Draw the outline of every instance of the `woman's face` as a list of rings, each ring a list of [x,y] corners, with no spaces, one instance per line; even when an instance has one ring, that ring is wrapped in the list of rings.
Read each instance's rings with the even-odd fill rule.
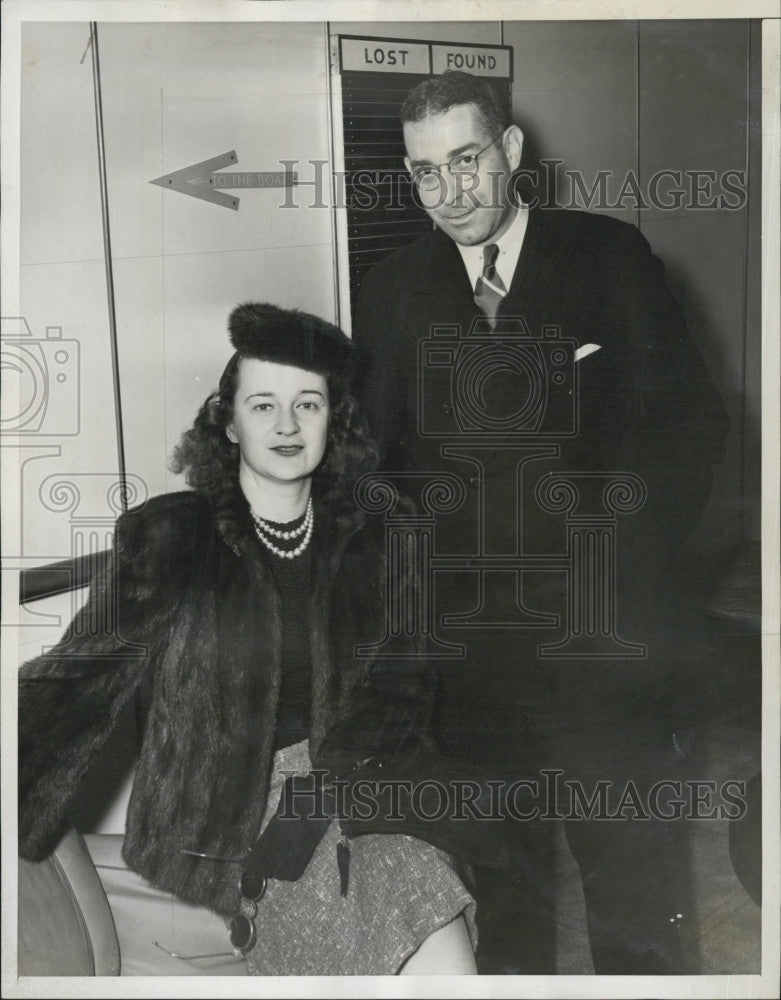
[[[225,429],[229,440],[239,445],[241,465],[257,479],[269,484],[292,483],[310,477],[321,461],[326,448],[330,414],[327,382],[324,377],[306,370],[263,360],[243,358],[239,366],[237,388],[233,405],[233,420]]]

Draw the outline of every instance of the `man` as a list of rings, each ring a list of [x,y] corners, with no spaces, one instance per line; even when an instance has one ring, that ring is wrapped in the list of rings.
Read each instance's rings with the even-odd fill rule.
[[[353,331],[375,361],[365,395],[372,428],[381,443],[385,471],[457,475],[467,496],[460,509],[437,519],[436,554],[478,556],[436,576],[436,610],[450,625],[439,636],[467,648],[463,662],[442,661],[441,740],[446,748],[517,775],[560,766],[580,779],[660,779],[680,701],[665,636],[664,595],[669,592],[674,555],[689,533],[709,494],[712,465],[720,459],[727,424],[724,409],[665,281],[663,267],[635,227],[601,215],[525,206],[512,180],[522,161],[523,134],[506,120],[493,88],[467,73],[449,72],[418,84],[401,107],[407,169],[434,230],[376,265],[362,282]],[[655,824],[571,822],[566,833],[584,877],[595,971],[632,973],[689,971],[665,921],[685,894],[685,863],[671,848],[673,834]],[[640,507],[613,517],[613,550],[607,555],[583,605],[609,618],[604,647],[584,646],[581,655],[540,654],[560,636],[550,623],[573,628],[573,573],[556,558],[570,545],[560,509],[544,497],[546,487],[564,480],[579,493],[577,513],[605,520],[604,496],[621,481]],[[510,876],[502,889],[483,872],[477,886],[485,901],[485,971],[552,972],[553,936],[550,899],[540,886]],[[514,910],[517,922],[539,930],[530,951],[503,937],[504,915]],[[479,572],[479,557],[538,557],[528,568]],[[537,898],[533,915],[523,914],[523,897]],[[662,719],[654,712],[660,704],[670,710]]]

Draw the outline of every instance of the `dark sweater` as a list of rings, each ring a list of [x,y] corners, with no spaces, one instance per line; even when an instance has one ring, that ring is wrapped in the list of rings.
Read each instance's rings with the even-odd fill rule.
[[[268,551],[258,542],[268,560],[279,593],[282,633],[281,672],[281,685],[273,749],[276,751],[308,738],[311,726],[312,674],[310,603],[311,597],[311,551],[308,546],[299,556],[292,559],[284,559]],[[295,530],[303,522],[303,517],[288,523],[266,522],[279,531]],[[290,540],[273,539],[274,544],[281,549],[289,550],[298,546],[302,540],[300,536]]]

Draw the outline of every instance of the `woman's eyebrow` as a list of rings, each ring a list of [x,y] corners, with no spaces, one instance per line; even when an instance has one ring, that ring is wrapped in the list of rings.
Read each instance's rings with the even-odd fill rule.
[[[249,394],[245,399],[246,402],[254,398],[276,398],[274,393],[269,391],[260,391]],[[321,391],[313,389],[304,389],[299,392],[298,396],[309,394],[318,396],[325,401],[326,397]]]

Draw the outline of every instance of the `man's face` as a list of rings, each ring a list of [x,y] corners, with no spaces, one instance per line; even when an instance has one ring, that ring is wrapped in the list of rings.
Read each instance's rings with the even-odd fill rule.
[[[407,154],[405,165],[414,177],[421,169],[430,175],[427,186],[418,185],[418,193],[421,203],[429,216],[454,241],[463,245],[478,245],[497,237],[509,223],[513,210],[509,197],[509,180],[520,164],[523,136],[517,126],[511,126],[499,137],[487,133],[473,104],[454,106],[444,113],[427,117],[416,123],[407,122],[402,126]],[[469,157],[479,153],[477,173],[454,173],[445,165],[458,158]],[[432,169],[441,173],[432,175]]]

